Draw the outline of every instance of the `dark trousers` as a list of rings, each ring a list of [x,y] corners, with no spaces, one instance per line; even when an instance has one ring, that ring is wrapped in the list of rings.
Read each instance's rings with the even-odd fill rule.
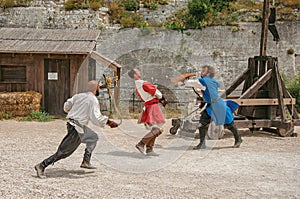
[[[210,123],[211,122],[211,118],[208,114],[206,110],[201,114],[200,118],[200,122],[201,126],[199,128],[200,138],[200,142],[203,143]],[[240,140],[241,140],[241,138],[233,121],[232,123],[228,124],[224,124],[224,128],[226,128],[230,130],[233,134],[236,142]]]
[[[210,124],[211,120],[211,118],[208,114],[206,110],[206,109],[201,113],[200,120],[201,121],[199,121],[201,125],[202,126],[206,126]]]
[[[67,127],[68,133],[63,139],[60,144],[55,154],[54,154],[46,159],[42,162],[42,166],[45,168],[49,165],[54,163],[59,160],[65,158],[69,156],[78,148],[81,143],[81,140],[79,135],[74,126],[73,126],[68,123],[67,122]]]

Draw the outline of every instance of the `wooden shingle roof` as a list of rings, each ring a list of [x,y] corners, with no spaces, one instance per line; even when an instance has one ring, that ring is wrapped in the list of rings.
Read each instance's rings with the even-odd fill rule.
[[[0,28],[0,53],[46,53],[69,54],[86,54],[90,52],[94,49],[96,45],[96,41],[99,36],[100,32],[99,30],[80,30],[58,29],[45,29],[11,28]]]

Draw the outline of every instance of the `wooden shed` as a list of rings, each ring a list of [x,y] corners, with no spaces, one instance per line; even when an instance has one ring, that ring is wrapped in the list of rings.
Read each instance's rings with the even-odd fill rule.
[[[75,81],[78,75],[77,72],[83,64],[85,72],[82,78],[85,81],[79,81],[86,83],[87,81],[95,78],[96,61],[87,56],[96,48],[96,41],[100,33],[98,30],[80,30],[36,29],[10,28],[0,28],[0,92],[12,92],[35,91],[42,94],[42,98],[41,105],[45,111],[52,115],[63,115],[63,102],[72,95]]]

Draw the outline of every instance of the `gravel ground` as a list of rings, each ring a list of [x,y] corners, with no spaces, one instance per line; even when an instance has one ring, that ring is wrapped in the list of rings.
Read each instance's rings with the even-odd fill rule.
[[[0,121],[0,154],[1,158],[0,167],[1,178],[0,197],[5,198],[300,198],[300,177],[299,166],[300,161],[299,148],[299,137],[281,137],[263,132],[257,132],[241,131],[244,141],[240,148],[235,149],[231,147],[234,141],[232,135],[226,134],[220,141],[208,140],[208,149],[197,151],[192,150],[192,146],[199,142],[191,138],[185,138],[178,135],[173,136],[168,133],[170,126],[170,120],[164,127],[165,131],[157,140],[155,147],[156,151],[161,156],[155,157],[145,157],[133,147],[146,132],[144,128],[131,120],[125,120],[119,128],[115,129],[106,128],[99,131],[99,141],[92,158],[92,164],[98,168],[94,170],[88,170],[79,168],[84,150],[83,144],[69,157],[49,166],[45,172],[47,179],[37,179],[33,166],[54,153],[58,145],[66,133],[66,121],[60,120],[45,123],[35,122],[20,122],[13,120]],[[298,126],[295,131],[300,134],[300,130]]]

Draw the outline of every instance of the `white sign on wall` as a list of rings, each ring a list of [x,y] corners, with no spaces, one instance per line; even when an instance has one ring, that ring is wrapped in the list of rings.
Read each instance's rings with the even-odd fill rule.
[[[56,72],[48,72],[48,80],[58,80],[58,73]]]

